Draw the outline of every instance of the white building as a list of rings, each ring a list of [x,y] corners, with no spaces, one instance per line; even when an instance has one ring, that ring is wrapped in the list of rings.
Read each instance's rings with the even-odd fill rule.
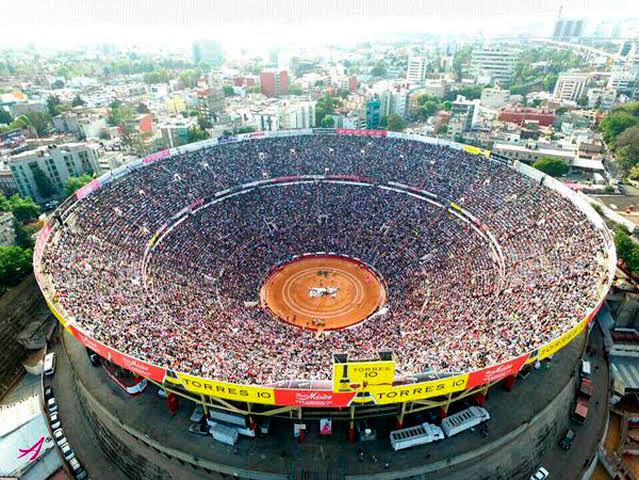
[[[510,95],[510,91],[498,88],[484,88],[482,91],[480,100],[481,106],[492,109],[497,109],[505,105],[509,101]]]
[[[197,127],[197,121],[194,117],[183,118],[177,117],[179,118],[169,118],[158,126],[160,132],[162,137],[162,141],[165,148],[171,148],[187,144],[189,140],[189,129]]]
[[[252,113],[252,118],[251,123],[253,123],[258,130],[271,131],[276,131],[281,129],[276,107],[268,107],[268,108]]]
[[[259,130],[272,131],[283,129],[294,129],[311,128],[315,127],[315,119],[316,101],[281,101],[276,104],[254,111],[250,114],[251,118],[250,122]]]
[[[410,92],[404,85],[389,81],[380,81],[375,84],[369,92],[368,100],[373,100],[375,99],[380,101],[380,118],[387,117],[391,115],[396,114],[403,118],[407,118],[409,109],[409,97]]]
[[[531,165],[543,157],[549,157],[565,161],[569,165],[571,165],[576,156],[576,149],[567,149],[540,147],[537,145],[517,145],[501,143],[494,143],[492,151],[497,154],[502,155],[512,160],[517,160]]]
[[[472,67],[474,74],[477,79],[484,78],[489,81],[491,80],[497,84],[503,86],[507,86],[511,84],[513,79],[516,62],[520,51],[505,47],[486,47],[473,50],[472,55]]]
[[[553,95],[555,98],[561,101],[577,101],[585,94],[586,86],[590,76],[586,73],[573,73],[567,72],[560,74],[556,83]]]
[[[635,74],[639,74],[639,41],[634,41],[626,57],[626,68]]]
[[[605,111],[609,111],[615,103],[617,96],[616,90],[612,88],[592,88],[587,91],[588,105],[589,108],[600,108]]]
[[[459,122],[461,125],[461,131],[464,132],[471,130],[473,126],[477,123],[479,112],[480,100],[467,100],[464,96],[458,95],[456,100],[452,103],[451,116],[451,122],[449,125],[449,134],[451,127],[451,123]]]
[[[633,96],[635,92],[635,86],[638,74],[635,71],[623,69],[621,70],[616,70],[612,71],[607,84],[607,87],[615,90],[618,95],[624,94],[623,95]]]
[[[99,144],[85,143],[70,143],[59,145],[49,145],[10,156],[7,162],[18,188],[20,195],[24,197],[30,197],[39,202],[44,201],[51,197],[63,197],[67,180],[71,177],[77,177],[87,174],[100,173],[99,160]],[[35,177],[39,169],[50,182],[54,190],[53,195],[46,197],[40,193]]]
[[[426,73],[427,61],[425,57],[414,56],[409,58],[406,78],[408,82],[413,83],[423,83]]]
[[[280,119],[280,125],[282,129],[294,129],[311,128],[315,127],[315,113],[316,101],[302,101],[301,102],[289,103],[287,102],[280,106],[278,110],[278,115]]]

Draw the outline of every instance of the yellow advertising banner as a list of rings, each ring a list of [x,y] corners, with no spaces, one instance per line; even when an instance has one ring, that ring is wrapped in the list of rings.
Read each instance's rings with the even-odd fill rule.
[[[243,385],[239,385],[211,380],[176,372],[177,377],[186,390],[193,393],[222,398],[227,400],[256,403],[267,404],[271,405],[275,404],[275,396],[273,388],[269,388]],[[168,381],[177,382],[173,379],[167,378]]]
[[[50,300],[45,296],[45,298],[50,310],[58,320],[65,329],[67,325],[67,323],[66,319],[62,316],[58,310]]]
[[[562,336],[541,348],[539,352],[539,359],[543,359],[554,354],[567,345],[579,335],[588,324],[588,318],[586,318]]]
[[[338,363],[334,363],[333,368],[333,392],[373,392],[382,389],[387,389],[392,386],[394,380],[395,368],[395,361],[369,361]]]
[[[451,393],[464,390],[466,387],[469,375],[465,375],[457,376],[421,383],[392,387],[383,390],[379,390],[372,393],[377,403],[381,405],[402,402],[407,402],[421,400],[433,397],[447,395]]]
[[[490,156],[490,151],[485,149],[482,149],[478,147],[467,145],[463,146],[464,151],[465,151],[472,154],[484,156],[484,157],[489,158]]]

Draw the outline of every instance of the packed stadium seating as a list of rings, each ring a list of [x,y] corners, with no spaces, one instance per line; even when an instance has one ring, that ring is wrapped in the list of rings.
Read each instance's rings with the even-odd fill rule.
[[[360,357],[383,349],[395,352],[399,376],[423,372],[462,372],[486,367],[535,350],[575,325],[595,306],[606,278],[604,243],[600,233],[567,199],[499,163],[450,148],[396,139],[329,135],[285,137],[232,143],[173,156],[137,170],[82,200],[43,254],[43,272],[50,278],[59,303],[89,335],[110,346],[151,363],[223,381],[252,384],[270,384],[288,379],[329,380],[334,352],[346,352]],[[386,281],[389,312],[347,329],[316,334],[273,318],[268,312],[249,305],[258,299],[260,285],[273,266],[305,252],[329,251],[358,258],[375,268]],[[266,185],[212,203],[183,218],[145,255],[153,235],[185,206],[235,186],[283,176],[294,177],[280,184]],[[452,201],[481,221],[481,230],[489,231],[502,257],[498,259],[486,236],[449,210]],[[369,186],[303,179],[303,175],[353,175],[366,178]],[[428,191],[431,202],[386,187],[391,181]]]

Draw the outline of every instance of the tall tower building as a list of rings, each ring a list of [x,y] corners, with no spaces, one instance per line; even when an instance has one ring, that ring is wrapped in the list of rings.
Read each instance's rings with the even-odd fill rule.
[[[423,57],[414,56],[409,58],[407,70],[407,74],[406,78],[408,82],[415,83],[421,83],[425,80],[426,72],[427,60]]]

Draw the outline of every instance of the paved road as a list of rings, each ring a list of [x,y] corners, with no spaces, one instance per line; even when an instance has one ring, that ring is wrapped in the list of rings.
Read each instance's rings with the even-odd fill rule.
[[[607,362],[603,356],[603,337],[598,323],[594,321],[589,340],[589,344],[593,353],[587,354],[585,358],[591,362],[594,393],[589,403],[589,412],[588,417],[584,425],[579,425],[573,422],[571,427],[576,433],[575,441],[569,451],[562,450],[557,444],[543,456],[542,463],[549,471],[553,477],[565,479],[580,479],[582,471],[589,463],[596,450],[603,433],[608,402],[609,371]]]
[[[74,386],[75,382],[69,361],[59,342],[50,349],[56,352],[56,372],[51,380],[59,408],[59,413],[66,436],[78,459],[85,468],[93,480],[125,480],[129,478],[112,465],[105,456],[92,426],[84,415],[79,412],[76,393]]]

